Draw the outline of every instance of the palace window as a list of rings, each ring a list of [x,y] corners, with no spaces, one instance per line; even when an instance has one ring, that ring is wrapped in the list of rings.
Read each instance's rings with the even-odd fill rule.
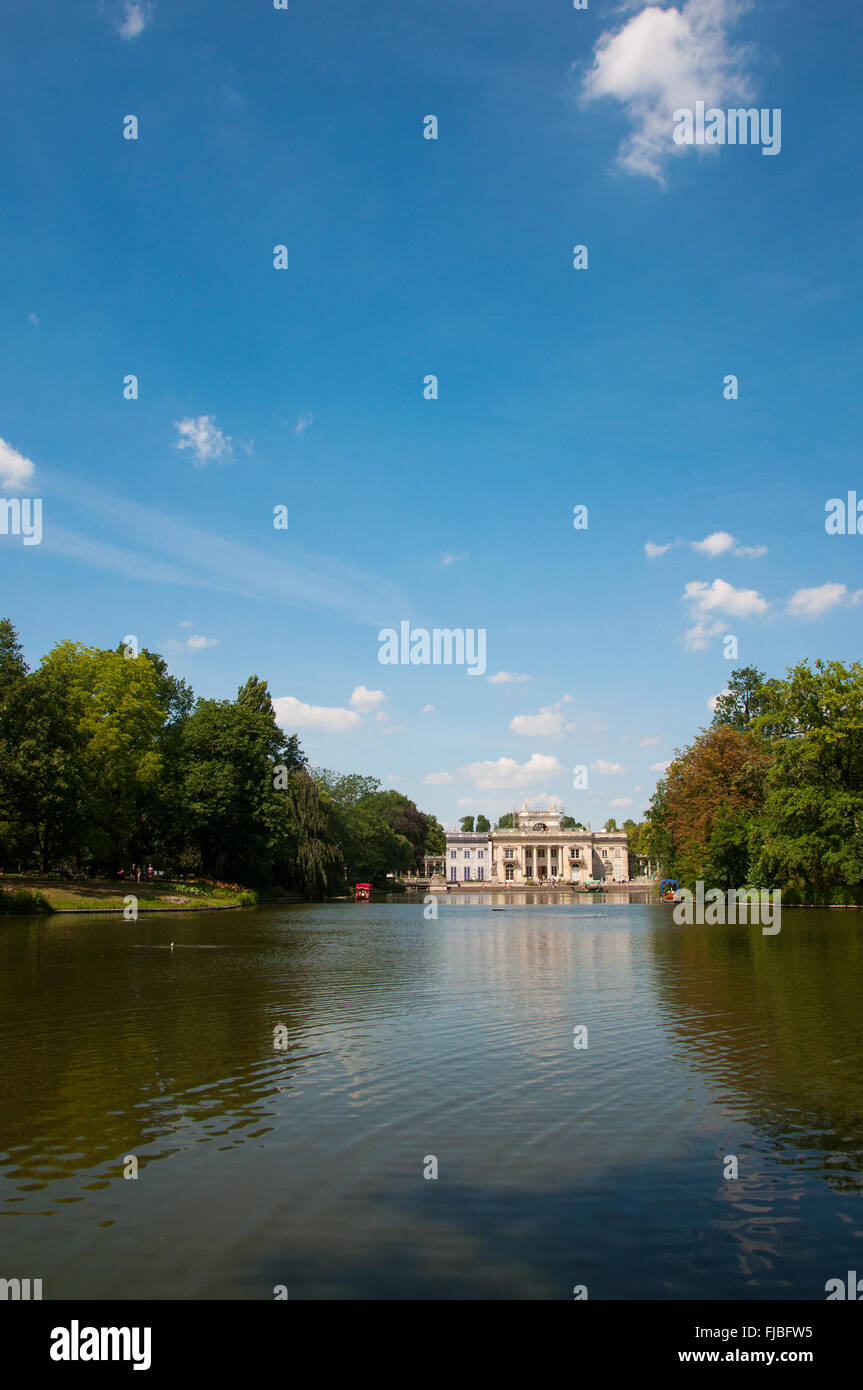
[[[451,859],[456,859],[457,855],[457,851],[453,848],[450,852],[450,855]]]
[[[457,882],[457,870],[455,867],[451,867],[450,874],[450,878],[451,882]]]
[[[505,877],[506,881],[512,881],[514,877],[514,870],[513,866],[508,864],[505,868]]]
[[[484,851],[481,849],[477,851],[477,856],[480,860],[484,858]]]
[[[470,866],[466,865],[464,869],[464,881],[469,881],[471,876],[470,871]]]
[[[471,855],[471,851],[468,849],[464,849],[463,854],[465,859],[469,859]]]
[[[508,848],[504,850],[504,860],[513,860],[514,856],[514,849]]]
[[[478,867],[477,876],[478,881],[484,881],[484,870],[482,867]]]

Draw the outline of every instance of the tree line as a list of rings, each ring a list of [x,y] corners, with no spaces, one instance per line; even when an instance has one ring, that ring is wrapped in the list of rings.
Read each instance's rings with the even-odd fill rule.
[[[782,888],[786,901],[863,903],[863,665],[818,660],[789,667],[785,678],[770,678],[751,665],[732,672],[726,692],[717,699],[711,726],[701,730],[690,745],[676,752],[651,800],[645,821],[630,828],[630,851],[654,857],[665,873],[693,889],[697,880],[724,890],[734,887]]]
[[[383,790],[378,779],[311,768],[296,733],[286,734],[277,726],[267,683],[253,674],[231,700],[199,699],[185,681],[170,674],[163,656],[143,649],[135,656],[128,648],[100,649],[65,640],[57,645],[30,671],[15,627],[5,618],[0,623],[0,868],[51,874],[70,867],[111,877],[131,863],[150,863],[172,875],[204,877],[264,889],[280,888],[318,899],[341,892],[356,879],[384,885],[387,874],[421,869],[424,853],[444,853],[445,835],[437,820],[396,790]]]

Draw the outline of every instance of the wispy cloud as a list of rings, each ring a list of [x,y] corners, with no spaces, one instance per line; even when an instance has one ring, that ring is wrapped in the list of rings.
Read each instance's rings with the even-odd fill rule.
[[[194,526],[157,510],[51,474],[50,493],[64,500],[64,511],[81,508],[87,517],[82,530],[74,531],[52,525],[43,540],[42,550],[63,554],[74,560],[136,580],[229,592],[275,604],[339,612],[378,628],[392,607],[407,607],[407,600],[399,588],[333,558],[304,553],[300,547],[292,547],[292,561],[276,557],[266,551]],[[123,540],[116,546],[100,539],[106,529]]]
[[[445,566],[449,566],[465,560],[469,559],[469,552],[454,552],[448,551],[443,554],[441,558],[441,563]]]
[[[620,775],[626,773],[628,769],[625,765],[600,759],[596,759],[590,766],[590,770],[605,775]]]
[[[152,18],[152,6],[140,0],[123,0],[122,7],[122,15],[117,24],[118,32],[122,38],[126,40],[134,38],[141,34],[150,22]]]
[[[295,436],[303,435],[314,422],[314,415],[310,412],[305,412],[298,417],[294,431]]]
[[[487,678],[489,682],[494,684],[511,683],[523,683],[533,678],[527,674],[510,672],[505,670],[500,670]]]

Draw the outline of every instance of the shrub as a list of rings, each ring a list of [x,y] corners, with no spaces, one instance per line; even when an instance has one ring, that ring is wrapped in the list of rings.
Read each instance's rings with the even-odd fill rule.
[[[10,890],[0,889],[0,914],[25,914],[48,913],[53,911],[50,903],[40,891],[20,888]]]

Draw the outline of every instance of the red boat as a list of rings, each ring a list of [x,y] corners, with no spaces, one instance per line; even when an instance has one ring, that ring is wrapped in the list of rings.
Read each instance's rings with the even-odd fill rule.
[[[355,886],[355,901],[369,901],[371,896],[372,886],[368,883],[357,883]]]

